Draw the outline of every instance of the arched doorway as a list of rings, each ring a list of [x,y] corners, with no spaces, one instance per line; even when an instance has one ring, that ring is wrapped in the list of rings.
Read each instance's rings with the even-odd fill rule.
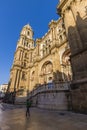
[[[71,56],[70,50],[67,50],[63,53],[62,58],[62,65],[63,79],[65,81],[71,81],[72,77],[72,74],[70,60],[70,54]]]

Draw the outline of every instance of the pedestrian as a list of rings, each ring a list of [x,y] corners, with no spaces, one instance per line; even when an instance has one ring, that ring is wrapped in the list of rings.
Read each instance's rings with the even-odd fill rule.
[[[28,98],[26,101],[26,117],[29,116],[30,116],[30,109],[31,103]]]
[[[26,104],[26,117],[29,116],[30,116],[30,108],[29,103],[29,99],[27,99]]]
[[[52,88],[53,86],[53,82],[52,77],[49,77],[48,85],[48,89]]]

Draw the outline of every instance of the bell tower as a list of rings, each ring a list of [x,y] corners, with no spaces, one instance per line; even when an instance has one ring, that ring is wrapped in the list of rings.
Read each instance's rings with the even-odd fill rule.
[[[30,49],[34,47],[33,35],[33,31],[30,25],[28,24],[24,26],[20,34],[20,37],[17,44],[17,48],[20,47],[27,48],[25,49]]]
[[[14,91],[14,90],[18,92],[18,96],[22,96],[26,94],[24,94],[27,90],[27,83],[26,85],[28,78],[27,74],[29,59],[30,59],[30,55],[29,55],[32,49],[33,51],[34,47],[33,32],[33,31],[30,25],[28,24],[24,26],[21,31],[19,39],[17,43],[16,51],[15,51],[13,64],[10,72],[10,91]]]

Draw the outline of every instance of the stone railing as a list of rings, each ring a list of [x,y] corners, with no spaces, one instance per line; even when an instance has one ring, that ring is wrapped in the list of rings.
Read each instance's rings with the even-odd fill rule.
[[[29,94],[29,98],[30,97],[37,95],[39,93],[47,92],[54,91],[65,91],[69,90],[70,82],[63,82],[61,83],[51,83],[40,85],[36,88],[32,90]]]

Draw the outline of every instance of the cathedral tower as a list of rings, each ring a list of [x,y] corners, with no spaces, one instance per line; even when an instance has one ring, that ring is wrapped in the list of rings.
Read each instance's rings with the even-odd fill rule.
[[[18,92],[20,96],[21,95],[25,92],[23,91],[27,91],[26,81],[28,80],[27,73],[28,65],[31,59],[30,60],[31,54],[32,53],[30,53],[34,47],[33,32],[33,31],[29,24],[27,25],[25,25],[22,30],[20,34],[20,37],[17,43],[16,51],[15,51],[13,64],[10,72],[10,91],[14,91],[14,90]]]

